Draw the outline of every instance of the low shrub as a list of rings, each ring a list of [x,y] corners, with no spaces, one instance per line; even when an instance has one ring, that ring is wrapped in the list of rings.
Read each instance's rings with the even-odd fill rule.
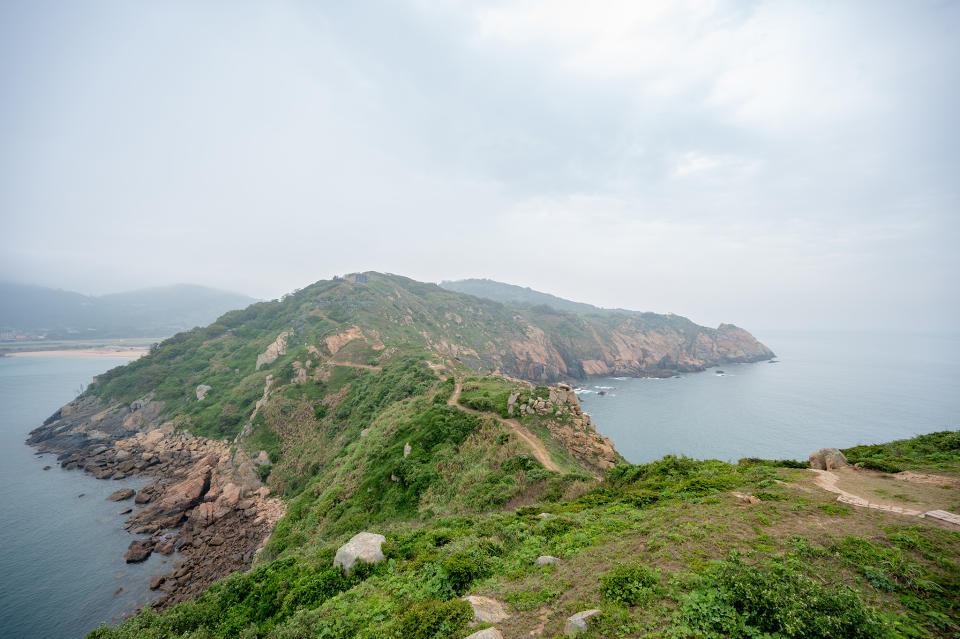
[[[877,610],[864,603],[856,591],[846,586],[830,586],[810,578],[793,565],[775,561],[758,566],[749,566],[736,559],[714,563],[697,580],[695,587],[681,599],[673,636],[774,636],[788,638],[817,638],[832,639],[888,637],[890,633]]]
[[[483,567],[481,561],[472,554],[465,552],[457,552],[446,558],[442,563],[442,567],[449,585],[458,595],[462,595],[474,580],[483,574]]]
[[[646,602],[650,597],[660,592],[659,585],[659,572],[641,564],[635,563],[633,564],[618,564],[603,577],[601,581],[600,591],[604,599],[613,602],[621,602],[631,606]]]
[[[458,599],[443,602],[433,599],[429,599],[409,606],[401,612],[394,624],[392,639],[446,639],[457,636],[460,631],[473,619],[474,614],[471,606],[465,601]]]

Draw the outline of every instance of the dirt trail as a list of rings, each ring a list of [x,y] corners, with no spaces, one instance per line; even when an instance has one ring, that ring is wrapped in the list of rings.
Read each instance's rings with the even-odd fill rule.
[[[839,468],[831,471],[821,470],[812,470],[816,475],[813,479],[815,485],[827,491],[838,495],[838,501],[860,507],[935,520],[946,524],[950,527],[960,527],[960,516],[941,507],[946,496],[938,488],[957,485],[957,478],[910,473],[890,476],[851,468]],[[839,482],[858,492],[873,492],[883,495],[889,495],[889,491],[896,490],[902,491],[892,497],[915,502],[918,508],[911,508],[890,503],[876,502],[839,487]],[[958,505],[952,494],[945,499],[953,506]],[[914,483],[912,487],[898,482],[902,481]]]
[[[515,419],[506,419],[496,414],[477,410],[458,404],[462,389],[460,378],[455,377],[455,389],[446,403],[466,412],[478,415],[487,415],[496,419],[519,437],[527,444],[534,456],[545,468],[557,472],[563,472],[559,466],[555,463],[541,440]]]
[[[906,508],[894,505],[871,502],[865,498],[846,491],[838,487],[837,482],[841,479],[834,472],[823,470],[811,470],[817,475],[814,478],[814,483],[821,488],[825,490],[839,495],[838,500],[842,502],[857,506],[914,516],[923,516],[923,511]]]
[[[339,361],[331,359],[326,362],[335,366],[344,366],[358,368],[380,373],[383,369],[379,366],[363,364],[343,361]]]

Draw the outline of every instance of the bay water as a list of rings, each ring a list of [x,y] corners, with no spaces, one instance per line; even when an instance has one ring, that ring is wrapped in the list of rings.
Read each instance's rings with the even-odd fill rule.
[[[960,428],[960,334],[851,333],[762,331],[753,334],[777,354],[776,363],[732,364],[701,372],[663,379],[602,378],[582,381],[577,389],[583,407],[601,433],[610,437],[621,454],[632,463],[650,462],[668,454],[729,461],[753,457],[805,460],[817,448],[879,443],[942,430]]]
[[[110,622],[134,611],[153,597],[147,586],[151,576],[168,571],[171,558],[155,555],[142,564],[126,564],[123,555],[134,536],[121,528],[125,517],[117,513],[133,501],[119,502],[105,501],[106,496],[122,487],[141,488],[147,480],[134,478],[119,481],[99,480],[80,470],[62,471],[53,455],[39,455],[24,443],[29,432],[70,399],[97,374],[130,361],[126,359],[98,358],[7,358],[0,358],[0,508],[3,514],[0,538],[0,635],[9,638],[26,639],[79,638],[102,622]]]

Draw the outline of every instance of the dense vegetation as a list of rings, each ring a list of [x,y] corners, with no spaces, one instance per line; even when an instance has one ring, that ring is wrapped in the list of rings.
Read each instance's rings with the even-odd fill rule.
[[[892,473],[908,470],[943,470],[960,471],[960,431],[942,431],[907,439],[882,444],[858,446],[842,450],[850,463],[856,463],[866,468]]]

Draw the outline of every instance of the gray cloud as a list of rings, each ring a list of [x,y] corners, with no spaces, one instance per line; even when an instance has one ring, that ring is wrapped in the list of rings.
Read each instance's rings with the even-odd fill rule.
[[[960,6],[953,3],[543,2],[520,3],[241,3],[7,2],[0,11],[0,127],[0,215],[0,271],[6,278],[95,292],[189,280],[271,298],[325,276],[361,269],[387,270],[429,280],[488,276],[597,304],[682,313],[703,322],[733,321],[748,327],[856,327],[954,329],[958,318],[958,91]]]

